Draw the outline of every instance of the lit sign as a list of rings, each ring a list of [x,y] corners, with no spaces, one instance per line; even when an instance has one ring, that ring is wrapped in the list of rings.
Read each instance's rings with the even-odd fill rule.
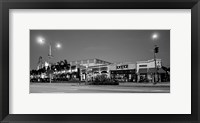
[[[147,67],[147,65],[139,65],[139,67]]]
[[[116,69],[121,69],[128,68],[128,65],[123,65],[119,66],[116,66]]]

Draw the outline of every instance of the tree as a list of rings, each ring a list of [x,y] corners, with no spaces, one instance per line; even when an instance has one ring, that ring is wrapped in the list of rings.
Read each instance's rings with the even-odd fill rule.
[[[64,69],[65,66],[64,61],[61,61],[59,62],[60,64],[61,70],[65,70]]]
[[[69,70],[70,66],[70,63],[69,65],[66,59],[64,61],[64,68],[65,70]]]
[[[162,69],[167,72],[168,70],[168,68],[164,66],[162,66]]]
[[[60,62],[57,62],[55,68],[56,66],[57,71],[60,71],[61,69]]]
[[[168,67],[168,71],[170,72],[170,67]]]

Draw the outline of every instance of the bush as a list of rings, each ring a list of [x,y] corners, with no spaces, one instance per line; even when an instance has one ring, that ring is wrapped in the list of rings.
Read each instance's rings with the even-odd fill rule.
[[[107,75],[103,74],[104,75],[97,75],[94,80],[96,82],[104,82],[109,81],[109,77],[108,79]]]
[[[68,81],[71,82],[79,82],[79,78],[72,78]]]
[[[103,74],[101,75],[97,75],[94,80],[93,82],[89,82],[90,85],[119,85],[119,82],[112,80],[111,79],[106,76],[108,75]]]
[[[119,82],[89,82],[89,85],[119,85]]]

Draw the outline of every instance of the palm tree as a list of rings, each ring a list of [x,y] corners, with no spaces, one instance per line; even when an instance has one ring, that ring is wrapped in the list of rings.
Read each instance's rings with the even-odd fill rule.
[[[64,61],[60,61],[59,63],[60,63],[61,70],[64,70]]]
[[[65,70],[69,70],[70,66],[70,63],[69,65],[66,59],[64,61],[64,68]]]
[[[53,64],[52,66],[51,64],[51,70],[55,71],[56,67],[57,66]]]
[[[166,73],[168,70],[168,68],[164,66],[162,66],[162,68]]]
[[[60,62],[57,62],[56,66],[55,66],[58,72],[59,71],[61,70]]]

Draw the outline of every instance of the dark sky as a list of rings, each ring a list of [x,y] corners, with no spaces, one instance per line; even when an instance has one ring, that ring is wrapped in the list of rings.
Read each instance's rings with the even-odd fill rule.
[[[112,62],[130,62],[143,61],[153,59],[153,49],[155,44],[159,46],[159,52],[156,57],[162,59],[163,65],[169,67],[170,63],[170,30],[30,30],[30,68],[35,70],[38,62],[39,56],[43,56],[43,59],[47,60],[48,50],[48,45],[40,45],[37,41],[37,37],[43,37],[46,41],[51,42],[53,48],[57,42],[62,43],[62,48],[57,50],[55,47],[51,54],[55,57],[51,61],[55,62],[66,59],[68,61],[97,58],[107,61]],[[158,39],[153,41],[152,36],[154,33],[158,34]]]

